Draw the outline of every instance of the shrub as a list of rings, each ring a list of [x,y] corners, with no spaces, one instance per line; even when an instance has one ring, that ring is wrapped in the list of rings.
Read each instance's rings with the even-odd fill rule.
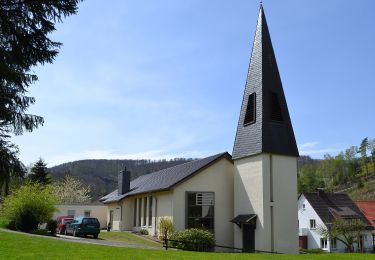
[[[172,220],[170,218],[166,217],[162,217],[159,222],[159,239],[161,239],[170,238],[173,233],[173,229],[174,229]]]
[[[57,225],[57,221],[53,219],[50,219],[47,223],[46,229],[53,235],[56,234]]]
[[[147,229],[141,229],[140,232],[140,234],[145,235],[149,235],[149,233]]]
[[[179,249],[185,250],[196,251],[212,251],[214,247],[215,243],[214,235],[208,231],[200,229],[192,228],[174,233],[171,237],[171,240],[177,240],[175,241],[171,241],[171,244]]]
[[[19,216],[17,217],[17,221],[15,221],[15,227],[19,230],[23,231],[24,232],[30,232],[33,230],[37,229],[38,227],[39,222],[34,214],[30,209],[26,208],[25,210],[21,211]]]
[[[45,223],[52,218],[54,211],[56,210],[55,205],[57,202],[57,198],[54,194],[52,187],[48,185],[46,186],[39,183],[26,183],[6,198],[3,205],[3,216],[17,229],[23,231],[30,231],[33,229],[37,228],[38,224]]]

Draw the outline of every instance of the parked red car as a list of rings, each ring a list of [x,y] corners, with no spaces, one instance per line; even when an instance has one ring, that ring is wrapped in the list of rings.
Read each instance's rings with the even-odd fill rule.
[[[66,228],[66,224],[70,223],[74,218],[70,216],[61,216],[57,217],[57,233],[62,234],[64,233]]]

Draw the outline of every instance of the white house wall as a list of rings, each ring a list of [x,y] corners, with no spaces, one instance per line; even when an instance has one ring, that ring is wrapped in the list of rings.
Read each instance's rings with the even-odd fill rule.
[[[309,202],[303,194],[298,198],[298,209],[299,231],[299,235],[307,235],[308,239],[308,249],[316,249],[320,248],[326,251],[331,252],[345,252],[346,248],[345,244],[337,240],[336,248],[330,248],[332,247],[330,239],[327,240],[327,248],[321,248],[321,244],[320,239],[323,237],[319,234],[318,229],[316,229],[320,226],[326,228],[325,224],[313,208]],[[364,237],[364,249],[367,251],[372,251],[373,245],[372,239],[372,235],[371,231],[364,231],[361,233]],[[310,219],[314,219],[316,223],[316,228],[311,230],[310,225]],[[354,246],[355,251],[357,248],[357,243]]]
[[[95,217],[99,220],[101,228],[106,228],[107,224],[107,207],[104,205],[56,205],[57,210],[54,214],[53,218],[55,219],[59,216],[67,216],[69,211],[73,209],[75,213],[75,217],[82,216],[84,216],[84,212],[86,211],[90,211],[90,215],[91,217]]]
[[[173,192],[173,214],[174,226],[176,230],[182,230],[186,228],[186,192],[214,192],[215,203],[214,210],[214,229],[216,242],[218,245],[229,246],[233,246],[233,233],[234,223],[229,222],[233,217],[233,164],[225,158],[220,160],[182,183],[175,188]]]

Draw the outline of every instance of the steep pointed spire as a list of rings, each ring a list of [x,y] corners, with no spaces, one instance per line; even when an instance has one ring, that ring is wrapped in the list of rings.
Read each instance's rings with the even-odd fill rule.
[[[265,16],[262,3],[260,7],[257,25],[252,52],[243,99],[233,151],[233,159],[237,159],[261,153],[266,153],[293,156],[299,156],[294,134],[282,85]]]

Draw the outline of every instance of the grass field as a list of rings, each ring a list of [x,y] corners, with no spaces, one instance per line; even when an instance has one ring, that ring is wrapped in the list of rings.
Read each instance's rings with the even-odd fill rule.
[[[366,259],[372,259],[374,255],[368,254],[330,254],[308,255],[279,255],[257,254],[240,254],[218,253],[203,253],[166,250],[151,250],[127,248],[123,248],[95,245],[84,244],[62,241],[40,237],[33,237],[22,234],[17,234],[0,231],[0,259],[180,259],[223,259],[227,260],[232,259],[353,259],[357,260]]]
[[[161,244],[141,237],[133,234],[129,232],[103,232],[99,234],[99,238],[106,240],[111,241],[123,242],[128,244],[141,245],[153,247],[162,247],[162,245]]]

